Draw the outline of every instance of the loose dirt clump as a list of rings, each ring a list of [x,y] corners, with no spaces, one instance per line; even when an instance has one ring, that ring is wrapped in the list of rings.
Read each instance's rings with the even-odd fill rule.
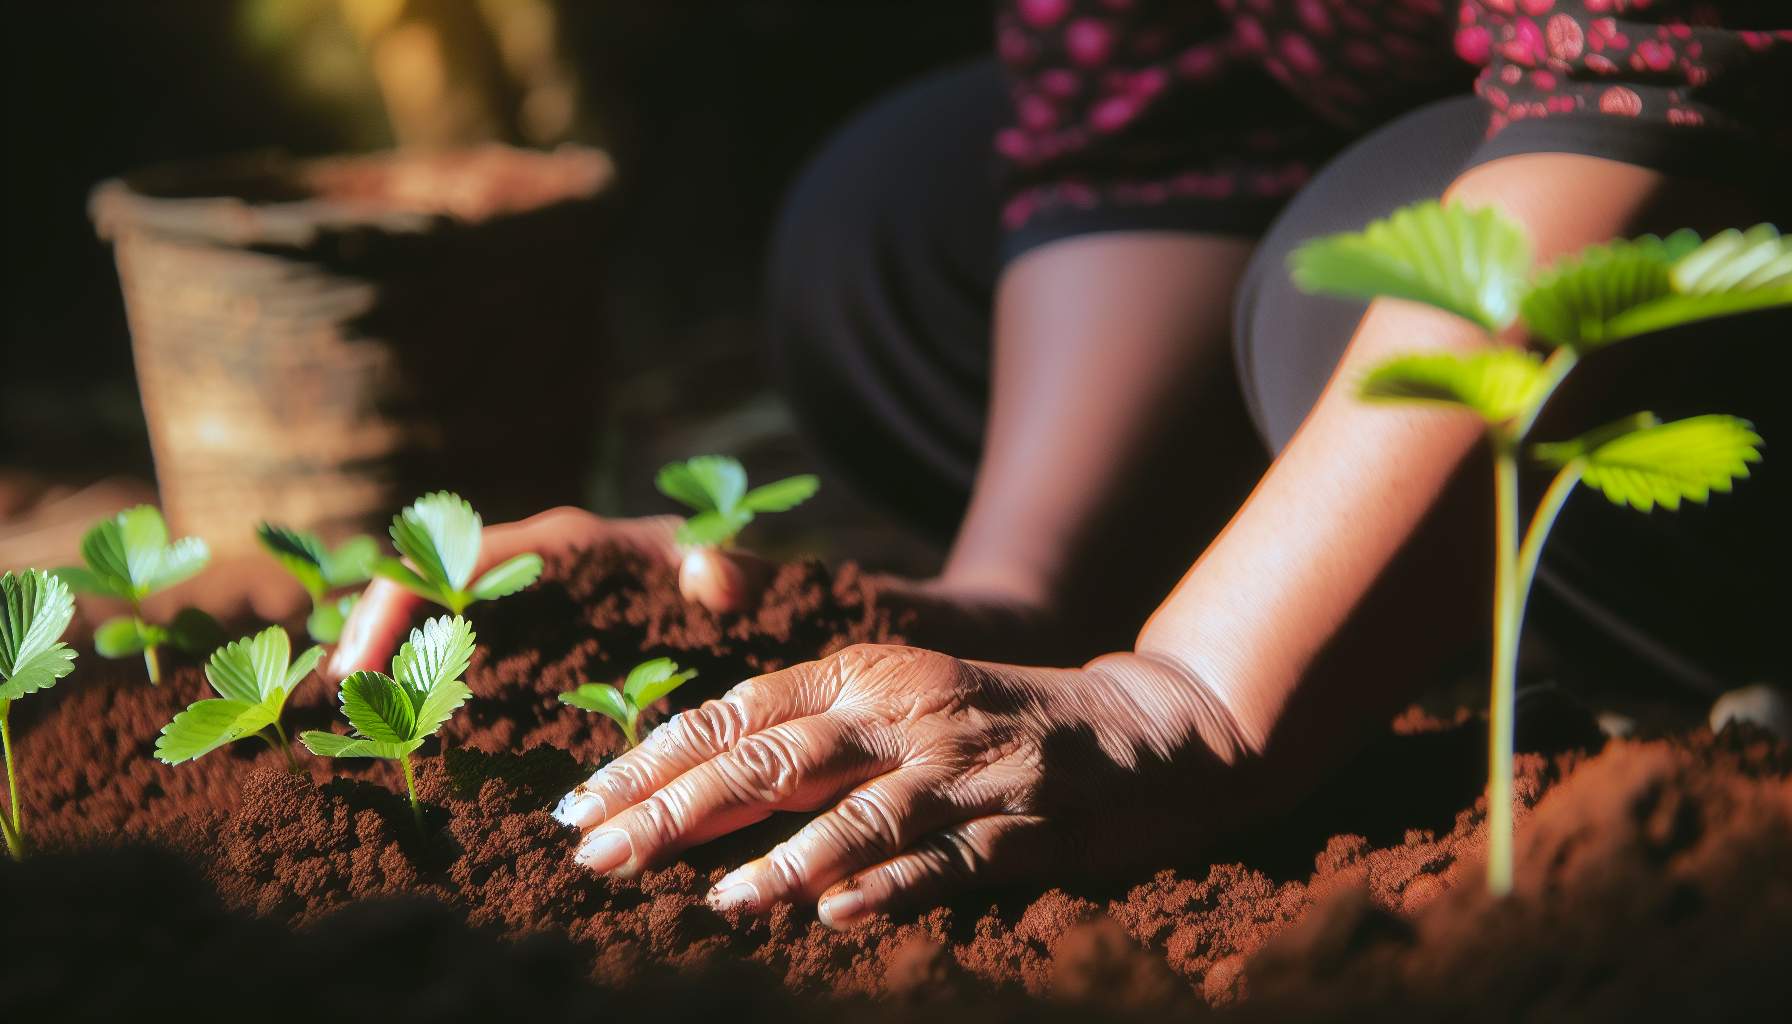
[[[491,1013],[619,1011],[655,993],[660,1020],[725,1012],[737,1020],[838,1018],[840,999],[868,1019],[976,1019],[1160,1019],[1217,1007],[1239,1017],[1345,1019],[1402,1012],[1419,1017],[1590,1019],[1772,1015],[1792,909],[1792,759],[1785,746],[1739,731],[1530,753],[1519,757],[1520,879],[1514,899],[1490,904],[1481,887],[1483,741],[1478,722],[1406,713],[1390,733],[1285,820],[1209,860],[1167,865],[1136,878],[1075,879],[1050,892],[981,891],[932,910],[832,933],[805,907],[782,907],[764,918],[710,911],[702,897],[722,872],[798,828],[801,818],[782,815],[633,881],[598,879],[569,862],[574,837],[546,809],[620,745],[613,724],[559,704],[554,695],[588,678],[615,678],[640,659],[665,654],[702,673],[676,696],[682,706],[743,679],[855,643],[898,640],[900,630],[855,572],[787,565],[758,613],[720,619],[679,599],[671,573],[614,553],[594,552],[553,565],[541,586],[474,611],[481,647],[467,678],[476,698],[444,731],[443,750],[417,760],[427,828],[420,837],[389,765],[304,759],[310,774],[287,774],[275,753],[243,745],[173,769],[150,759],[156,730],[204,686],[193,668],[152,689],[120,666],[86,670],[18,720],[31,826],[44,856],[0,873],[0,904],[41,941],[27,960],[0,966],[0,989],[70,976],[58,957],[123,965],[96,1004],[163,992],[172,977],[205,974],[218,956],[162,957],[168,943],[222,950],[218,936],[340,967],[305,973],[301,983],[330,1001],[359,983],[350,949],[383,958],[358,935],[429,946],[435,960],[415,959],[415,992],[465,993],[468,970],[528,977],[531,993]],[[290,726],[319,727],[335,716],[330,688],[312,682],[294,698]],[[431,1004],[459,1017],[490,1000],[465,994]]]

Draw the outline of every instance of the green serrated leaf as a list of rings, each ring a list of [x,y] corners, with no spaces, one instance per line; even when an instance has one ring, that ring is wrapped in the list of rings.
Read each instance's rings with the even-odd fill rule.
[[[303,652],[287,667],[281,686],[288,695],[314,670],[321,660],[325,652],[321,646],[312,646]]]
[[[1792,238],[1784,237],[1771,224],[1760,224],[1745,232],[1733,229],[1719,233],[1676,263],[1672,275],[1676,292],[1687,295],[1708,295],[1779,288],[1792,284]]]
[[[470,688],[458,680],[451,680],[439,684],[428,692],[418,710],[415,738],[420,741],[434,734],[472,695]]]
[[[100,522],[88,530],[81,542],[82,556],[92,574],[113,592],[128,598],[140,596],[136,592],[132,579],[119,520],[115,517]]]
[[[1562,259],[1538,275],[1521,301],[1522,318],[1532,337],[1549,344],[1587,351],[1633,336],[1635,311],[1674,293],[1670,272],[1675,262],[1699,246],[1697,234],[1683,230],[1664,240],[1651,236],[1591,246]]]
[[[728,543],[755,517],[753,512],[744,508],[738,508],[731,514],[725,514],[718,511],[703,512],[689,518],[679,527],[675,539],[679,544],[695,547],[719,546]]]
[[[1470,210],[1429,201],[1407,206],[1355,233],[1340,234],[1309,241],[1290,256],[1294,282],[1304,290],[1357,298],[1391,297],[1422,303],[1450,312],[1496,332],[1510,324],[1517,314],[1519,297],[1532,265],[1529,238],[1519,225],[1492,208]]]
[[[402,743],[383,742],[365,738],[344,736],[320,731],[306,731],[299,736],[300,741],[313,755],[336,758],[379,758],[395,760],[417,749],[421,744],[421,740]]]
[[[510,595],[527,587],[536,581],[543,569],[543,561],[539,555],[528,553],[508,559],[481,576],[470,591],[476,600],[490,600]]]
[[[115,518],[127,565],[128,578],[140,593],[152,592],[151,582],[158,576],[169,541],[169,535],[162,514],[153,506],[141,505],[119,512]]]
[[[143,652],[148,640],[144,623],[130,616],[120,616],[107,621],[97,628],[94,635],[95,652],[102,657],[113,659],[124,657]]]
[[[1665,423],[1655,423],[1625,432],[1607,431],[1572,441],[1535,447],[1539,458],[1558,464],[1579,460],[1583,482],[1603,493],[1611,502],[1649,512],[1658,504],[1674,511],[1682,501],[1706,502],[1713,491],[1729,493],[1735,481],[1749,476],[1749,464],[1760,461],[1761,439],[1747,421],[1724,415],[1706,415]]]
[[[198,758],[231,742],[252,735],[272,723],[279,713],[276,706],[231,699],[210,699],[193,703],[162,729],[155,745],[155,757],[171,765]]]
[[[468,668],[476,638],[467,621],[459,616],[441,616],[426,621],[421,629],[414,629],[393,660],[394,679],[410,694],[413,708],[421,707],[425,695],[442,685],[460,678]]]
[[[330,589],[363,584],[370,578],[373,563],[379,556],[378,543],[371,536],[357,535],[349,538],[323,558],[321,566],[324,581]]]
[[[819,478],[809,473],[787,478],[754,488],[746,493],[741,500],[741,507],[756,513],[770,513],[786,511],[810,499],[819,490]]]
[[[51,574],[63,580],[71,590],[78,593],[91,594],[129,599],[131,595],[127,583],[120,587],[119,582],[83,567],[65,566],[51,570]]]
[[[482,520],[466,501],[449,492],[435,492],[419,499],[396,516],[390,532],[399,552],[409,559],[423,578],[447,590],[461,591],[466,588],[480,551]]]
[[[28,569],[21,572],[0,574],[0,701],[10,701],[49,687],[73,670],[74,651],[58,641],[73,615],[73,598],[65,581],[39,570]]]
[[[403,563],[394,558],[381,558],[374,563],[374,574],[399,584],[425,600],[444,605],[448,602],[448,597],[440,587],[426,580]]]
[[[326,589],[323,567],[327,555],[321,540],[313,535],[262,521],[256,531],[258,541],[288,572],[298,579],[304,589],[315,598],[321,595]]]
[[[559,694],[560,701],[586,711],[603,714],[619,724],[625,723],[630,715],[630,709],[623,695],[616,687],[601,683],[584,683],[574,690]]]
[[[737,507],[746,490],[746,473],[737,459],[719,455],[704,455],[662,467],[655,484],[666,495],[699,511],[717,511],[727,515]]]
[[[362,671],[349,676],[342,681],[339,695],[345,717],[360,735],[376,741],[401,744],[416,740],[417,708],[406,689],[390,677],[378,672]]]
[[[674,691],[688,681],[696,677],[697,673],[695,669],[681,671],[643,686],[628,695],[632,703],[638,708],[645,708]]]
[[[1539,399],[1546,380],[1541,357],[1515,348],[1490,348],[1466,354],[1430,353],[1394,357],[1371,370],[1364,378],[1358,392],[1363,398],[1372,400],[1439,403],[1465,407],[1479,413],[1488,423],[1501,423],[1531,408]]]
[[[257,704],[276,690],[285,686],[290,657],[290,641],[284,630],[277,626],[272,626],[254,635],[234,641],[214,651],[204,669],[206,677],[221,698]]]
[[[625,697],[639,706],[641,702],[637,699],[637,695],[643,687],[666,680],[679,671],[675,661],[668,657],[658,657],[640,663],[629,671],[621,688]]]

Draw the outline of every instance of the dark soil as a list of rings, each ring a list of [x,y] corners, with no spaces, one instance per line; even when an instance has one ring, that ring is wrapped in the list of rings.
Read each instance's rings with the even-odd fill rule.
[[[595,878],[569,863],[572,838],[545,811],[620,743],[610,723],[559,704],[553,695],[587,678],[611,678],[641,658],[666,653],[703,673],[675,696],[683,706],[743,678],[859,642],[895,640],[898,629],[853,571],[787,565],[758,614],[720,620],[678,599],[671,575],[604,552],[557,564],[534,590],[472,612],[482,643],[468,678],[477,698],[446,730],[446,751],[419,759],[429,839],[417,838],[394,770],[383,764],[305,760],[309,776],[287,775],[275,753],[246,744],[173,769],[150,758],[155,732],[204,687],[192,668],[151,689],[126,665],[85,658],[75,678],[16,709],[29,820],[40,856],[0,872],[0,992],[68,1018],[109,1018],[150,1005],[253,1006],[277,1018],[336,1013],[423,1020],[581,1016],[819,1020],[849,1011],[871,1020],[945,1014],[942,998],[984,1020],[1188,1016],[1216,1006],[1242,1018],[1767,1019],[1791,1009],[1784,981],[1792,913],[1792,754],[1758,734],[1705,732],[1594,749],[1568,727],[1554,751],[1519,757],[1520,881],[1515,899],[1491,904],[1480,886],[1482,740],[1472,717],[1443,722],[1413,712],[1281,825],[1205,861],[1048,892],[980,892],[926,913],[831,933],[803,906],[756,918],[712,913],[702,895],[722,871],[801,824],[787,815],[628,883]],[[332,690],[316,682],[296,696],[288,726],[318,728],[334,717]]]

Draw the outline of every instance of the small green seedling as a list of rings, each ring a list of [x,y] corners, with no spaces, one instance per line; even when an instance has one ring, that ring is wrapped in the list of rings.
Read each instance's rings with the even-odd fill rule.
[[[537,553],[520,554],[492,568],[469,586],[481,549],[482,519],[465,500],[450,492],[435,492],[419,499],[394,517],[390,532],[396,548],[411,564],[390,557],[377,560],[374,565],[375,574],[403,585],[412,592],[459,615],[472,603],[507,596],[526,588],[538,578],[544,563]]]
[[[1705,242],[1689,231],[1592,246],[1540,270],[1533,266],[1530,241],[1522,228],[1492,209],[1470,211],[1429,202],[1406,207],[1363,231],[1317,239],[1297,250],[1290,260],[1295,281],[1305,289],[1359,298],[1391,297],[1432,305],[1478,325],[1492,340],[1517,322],[1549,355],[1494,345],[1465,354],[1434,352],[1396,357],[1371,370],[1359,385],[1362,398],[1377,401],[1432,403],[1455,407],[1481,417],[1494,460],[1496,515],[1495,615],[1490,737],[1488,885],[1496,895],[1511,891],[1513,867],[1512,776],[1514,692],[1519,631],[1544,541],[1574,486],[1584,481],[1621,507],[1677,509],[1682,501],[1705,502],[1712,492],[1727,492],[1760,458],[1761,439],[1746,420],[1707,414],[1665,423],[1646,411],[1558,443],[1531,443],[1528,435],[1544,405],[1584,354],[1638,335],[1734,313],[1792,305],[1792,242],[1767,225],[1724,232]],[[1519,531],[1518,470],[1523,455],[1555,473],[1521,540]]]
[[[815,495],[820,483],[815,475],[794,476],[748,490],[745,470],[737,460],[724,456],[708,455],[666,465],[657,474],[656,486],[663,494],[697,511],[678,529],[678,542],[693,547],[726,547],[758,514],[788,511]]]
[[[0,575],[0,744],[3,748],[8,788],[8,812],[0,815],[0,830],[10,855],[17,861],[25,854],[25,823],[19,792],[9,722],[11,704],[19,698],[50,687],[73,670],[76,653],[59,639],[72,618],[75,603],[67,585],[55,576],[37,569]]]
[[[215,650],[205,668],[206,678],[219,697],[193,703],[163,728],[155,746],[155,757],[170,765],[193,760],[239,739],[255,736],[282,753],[290,770],[299,770],[279,718],[292,691],[313,671],[325,653],[320,645],[311,647],[292,660],[289,638],[283,628],[274,626]]]
[[[336,758],[370,757],[396,760],[400,763],[417,827],[422,830],[422,814],[409,757],[472,695],[462,678],[470,662],[476,637],[465,620],[457,615],[436,617],[413,631],[392,661],[393,676],[371,671],[358,672],[341,681],[340,698],[344,714],[354,731],[353,737],[319,731],[306,731],[299,739],[315,755]]]
[[[198,574],[209,561],[209,551],[203,539],[189,536],[171,543],[160,511],[146,504],[128,509],[95,525],[82,539],[81,550],[86,567],[64,567],[53,571],[76,592],[121,598],[131,603],[132,614],[111,619],[99,626],[94,637],[96,653],[105,658],[119,658],[142,653],[150,683],[160,683],[159,648],[166,643],[193,655],[215,648],[224,638],[213,618],[197,608],[183,608],[167,626],[146,622],[142,615],[142,600]]]
[[[332,551],[316,535],[263,522],[256,528],[259,542],[281,565],[299,581],[311,598],[313,609],[306,622],[308,634],[318,643],[335,643],[339,638],[344,622],[359,599],[358,592],[332,598],[330,592],[366,583],[371,577],[373,564],[379,553],[377,541],[361,534],[350,538]]]
[[[603,714],[620,727],[630,749],[638,745],[638,722],[641,711],[696,676],[696,670],[681,670],[671,658],[660,657],[644,662],[630,671],[621,687],[603,683],[583,683],[574,690],[559,694],[560,701],[587,711]]]

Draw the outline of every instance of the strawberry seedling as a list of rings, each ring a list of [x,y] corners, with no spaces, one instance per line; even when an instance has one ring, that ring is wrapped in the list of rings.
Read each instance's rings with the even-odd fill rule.
[[[369,671],[358,672],[342,680],[339,696],[343,712],[355,732],[351,737],[317,730],[303,733],[299,739],[314,755],[337,758],[369,757],[395,760],[400,762],[417,828],[422,829],[422,811],[416,792],[410,757],[472,694],[461,678],[470,663],[476,637],[465,620],[458,616],[433,618],[412,633],[392,661],[393,675]]]
[[[394,517],[390,532],[397,550],[410,564],[389,557],[374,562],[375,574],[401,584],[412,592],[459,615],[472,603],[507,596],[526,588],[539,577],[544,562],[534,552],[515,556],[492,568],[475,581],[471,578],[481,550],[482,519],[465,500],[450,492],[435,492],[419,499]]]
[[[308,634],[318,643],[334,643],[339,639],[342,626],[358,599],[358,592],[332,599],[331,592],[360,585],[370,580],[373,562],[379,555],[377,542],[371,537],[356,535],[331,551],[316,535],[263,522],[256,529],[260,543],[304,588],[311,599],[313,609],[306,622]]]
[[[193,760],[236,740],[255,736],[281,752],[290,770],[299,770],[280,720],[288,696],[316,668],[324,649],[315,645],[291,660],[290,640],[282,628],[275,626],[217,649],[203,670],[218,698],[195,702],[163,728],[155,746],[155,757],[170,765]]]
[[[1702,242],[1692,231],[1592,246],[1540,270],[1533,266],[1530,242],[1522,228],[1492,209],[1469,211],[1432,202],[1407,207],[1359,232],[1314,240],[1295,252],[1290,260],[1296,283],[1309,290],[1361,298],[1390,297],[1432,305],[1476,324],[1487,334],[1490,346],[1467,354],[1435,352],[1396,357],[1371,370],[1359,385],[1362,398],[1375,401],[1435,403],[1479,416],[1493,455],[1496,510],[1494,648],[1491,680],[1488,885],[1498,895],[1512,887],[1513,714],[1518,641],[1527,599],[1547,535],[1575,486],[1583,481],[1615,504],[1647,512],[1729,491],[1759,458],[1760,439],[1746,421],[1723,415],[1705,415],[1664,423],[1646,411],[1563,442],[1534,443],[1528,435],[1544,405],[1585,354],[1642,334],[1734,313],[1792,305],[1792,242],[1770,226],[1728,231]],[[1517,473],[1525,456],[1555,473],[1521,538]],[[1515,323],[1548,355],[1493,342]]]
[[[641,711],[672,692],[697,675],[696,670],[681,670],[672,659],[662,657],[643,662],[630,671],[621,687],[609,684],[587,682],[559,696],[560,701],[586,711],[604,714],[620,727],[630,749],[638,745],[638,722]]]
[[[221,631],[209,615],[195,608],[183,608],[166,627],[143,619],[142,602],[148,597],[188,579],[203,569],[209,560],[209,549],[201,538],[189,537],[170,542],[166,525],[158,509],[145,505],[127,509],[89,529],[80,544],[85,567],[67,567],[53,570],[73,591],[125,599],[133,613],[106,621],[94,632],[95,652],[109,659],[142,653],[150,683],[160,683],[159,648],[167,643],[192,655],[211,649],[222,641]]]
[[[9,720],[12,703],[19,698],[50,687],[73,670],[75,652],[59,640],[74,614],[73,598],[65,582],[40,570],[28,569],[21,572],[0,574],[0,744],[4,750],[9,805],[6,814],[0,814],[0,830],[10,855],[16,860],[23,858],[25,850],[25,823],[19,792]]]
[[[745,470],[737,460],[725,456],[707,455],[665,465],[656,476],[656,486],[663,494],[696,510],[678,529],[678,543],[693,547],[727,547],[758,514],[788,511],[812,497],[819,488],[818,478],[808,474],[790,477],[748,490]]]

